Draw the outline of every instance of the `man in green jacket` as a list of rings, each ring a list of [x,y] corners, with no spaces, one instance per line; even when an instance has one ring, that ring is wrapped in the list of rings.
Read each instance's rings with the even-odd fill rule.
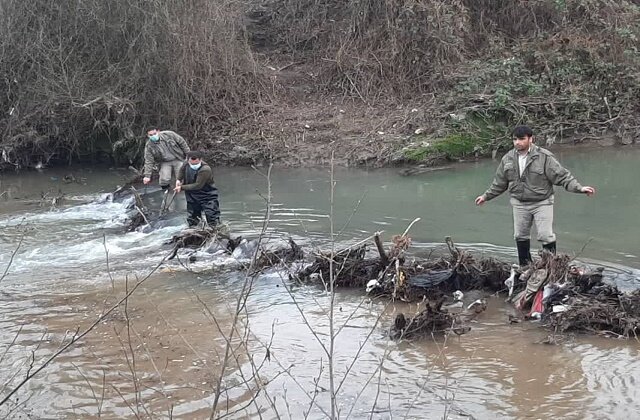
[[[215,185],[212,169],[207,163],[202,160],[203,154],[199,151],[191,151],[187,154],[188,160],[182,166],[178,172],[176,184],[174,191],[178,193],[184,190],[187,203],[187,208],[188,216],[187,220],[190,227],[196,226],[203,213],[209,226],[215,226],[219,224],[220,212],[219,208],[218,191]]]
[[[151,177],[154,165],[159,165],[159,184],[163,190],[168,191],[172,176],[177,174],[185,159],[186,154],[190,149],[185,139],[176,133],[168,130],[160,131],[153,129],[148,131],[148,141],[145,147],[144,158],[143,183],[148,185],[151,181]]]
[[[542,244],[544,249],[556,253],[556,236],[553,231],[553,221],[554,185],[561,186],[569,192],[582,193],[592,197],[596,190],[589,186],[583,186],[559,163],[551,152],[535,145],[532,130],[527,126],[517,126],[513,132],[514,149],[503,156],[491,185],[484,193],[475,199],[475,204],[479,206],[508,190],[510,194],[510,202],[513,208],[514,236],[518,252],[519,264],[523,266],[531,262],[530,247],[530,235],[531,227],[535,222],[537,233],[537,238]]]

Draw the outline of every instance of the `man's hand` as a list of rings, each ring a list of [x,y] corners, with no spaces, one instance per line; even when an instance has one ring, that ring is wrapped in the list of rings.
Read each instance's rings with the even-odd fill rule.
[[[143,180],[143,182],[145,185],[150,183],[151,182],[151,178],[149,177],[144,177]]]
[[[181,185],[177,184],[175,188],[174,187],[174,192],[179,193],[181,192]]]
[[[181,186],[182,184],[180,180],[176,180],[176,184],[175,182],[176,187]]]
[[[478,207],[479,206],[483,205],[486,201],[486,200],[483,195],[479,196],[475,199],[475,203]]]
[[[581,192],[586,194],[589,196],[593,196],[595,193],[595,188],[590,186],[584,186],[581,190]]]

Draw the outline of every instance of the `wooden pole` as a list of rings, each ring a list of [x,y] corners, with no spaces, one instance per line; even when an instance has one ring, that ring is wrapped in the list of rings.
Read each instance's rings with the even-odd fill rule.
[[[374,241],[378,250],[382,264],[386,267],[389,263],[389,259],[384,250],[382,242],[380,238],[380,232],[376,232],[374,236]]]

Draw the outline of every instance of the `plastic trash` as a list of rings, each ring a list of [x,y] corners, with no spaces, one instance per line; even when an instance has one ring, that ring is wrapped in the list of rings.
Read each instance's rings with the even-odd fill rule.
[[[508,296],[510,297],[512,296],[515,282],[516,268],[518,268],[518,266],[516,265],[512,265],[510,275],[511,276],[504,281],[505,287],[506,285],[509,290],[509,292]]]

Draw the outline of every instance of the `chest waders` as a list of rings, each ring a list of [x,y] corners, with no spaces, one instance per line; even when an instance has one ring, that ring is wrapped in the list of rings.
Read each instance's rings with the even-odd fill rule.
[[[185,196],[187,204],[187,208],[188,216],[187,220],[190,227],[196,226],[201,218],[205,219],[209,226],[215,226],[220,223],[220,217],[218,191],[216,187],[212,184],[205,184],[200,190],[185,190]],[[195,183],[198,174],[198,170],[194,170],[189,167],[185,168],[185,184],[191,184]]]

